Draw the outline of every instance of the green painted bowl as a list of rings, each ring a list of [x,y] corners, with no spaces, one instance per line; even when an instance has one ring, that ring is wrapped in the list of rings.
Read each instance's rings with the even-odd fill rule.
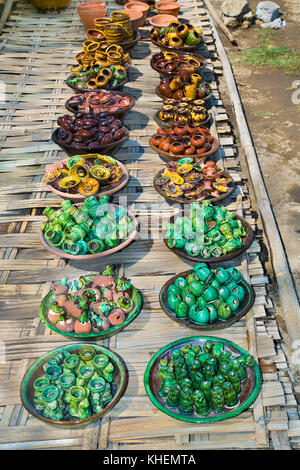
[[[189,319],[181,319],[176,317],[175,313],[170,308],[167,301],[168,297],[167,292],[170,285],[174,284],[176,279],[180,277],[186,278],[194,270],[189,270],[178,274],[169,279],[163,286],[160,292],[159,298],[160,304],[165,313],[174,321],[186,327],[203,331],[224,329],[230,326],[234,323],[238,321],[248,313],[252,307],[254,303],[255,299],[255,293],[251,285],[247,283],[244,279],[237,283],[244,288],[245,292],[245,297],[242,304],[238,310],[227,320],[223,321],[218,319],[216,322],[210,324],[204,325],[198,324],[193,322]]]
[[[39,315],[42,322],[49,328],[56,333],[71,338],[78,340],[90,341],[91,340],[101,340],[112,336],[116,334],[122,330],[127,326],[135,319],[142,309],[143,301],[142,295],[139,290],[132,286],[132,299],[134,303],[134,308],[126,315],[126,319],[122,324],[112,327],[107,330],[102,331],[98,332],[92,332],[88,334],[80,334],[72,332],[73,333],[64,332],[56,328],[54,324],[48,319],[48,312],[56,296],[54,295],[52,290],[49,291],[42,301],[39,308]],[[95,276],[91,275],[86,277],[92,278]]]
[[[53,425],[74,427],[85,425],[100,418],[111,410],[118,402],[126,390],[128,379],[128,372],[122,358],[115,353],[104,347],[93,343],[89,343],[96,349],[96,352],[106,354],[115,367],[114,376],[115,374],[112,390],[113,400],[99,413],[93,414],[91,417],[83,419],[74,418],[68,421],[58,421],[44,417],[35,407],[33,397],[34,390],[33,385],[36,379],[44,375],[44,371],[43,367],[49,360],[65,350],[75,354],[82,347],[88,345],[85,343],[76,343],[64,346],[53,350],[47,353],[35,362],[26,373],[23,378],[20,389],[20,393],[22,404],[31,415],[42,421]]]
[[[165,346],[154,355],[148,364],[144,376],[144,385],[146,392],[154,406],[164,413],[175,419],[191,423],[205,423],[216,422],[232,418],[240,414],[251,406],[256,399],[260,391],[261,385],[261,376],[259,368],[256,361],[254,367],[246,367],[247,379],[242,384],[242,391],[239,396],[240,402],[234,409],[226,409],[221,412],[210,411],[208,415],[202,416],[195,413],[192,415],[185,415],[176,408],[172,408],[167,405],[165,400],[158,394],[161,383],[157,376],[159,369],[159,363],[162,358],[166,357],[170,358],[173,350],[182,347],[186,344],[189,344],[202,346],[206,340],[210,340],[214,342],[222,342],[224,345],[224,349],[230,351],[233,357],[246,354],[249,354],[237,345],[230,341],[224,339],[211,336],[193,336],[195,337],[184,338],[171,343]]]

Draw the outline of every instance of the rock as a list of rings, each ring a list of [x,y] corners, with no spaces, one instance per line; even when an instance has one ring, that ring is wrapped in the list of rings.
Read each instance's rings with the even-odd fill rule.
[[[221,8],[221,12],[225,15],[229,17],[238,17],[247,13],[251,10],[248,4],[247,0],[226,0],[222,3]]]
[[[246,20],[247,22],[245,27],[249,27],[253,19],[253,15],[248,3],[247,0],[225,0],[221,6],[221,18],[223,22],[227,27],[231,28],[235,28],[240,26]]]
[[[271,22],[280,16],[281,13],[279,5],[271,1],[266,0],[261,2],[257,5],[256,12],[256,17],[261,20],[265,23],[267,23]]]

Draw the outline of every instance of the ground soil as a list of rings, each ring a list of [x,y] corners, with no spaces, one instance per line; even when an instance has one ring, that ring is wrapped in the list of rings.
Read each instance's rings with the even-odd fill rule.
[[[285,247],[298,292],[300,298],[300,149],[300,108],[292,100],[292,95],[295,91],[292,87],[294,82],[300,79],[300,70],[297,76],[290,76],[281,71],[262,66],[248,66],[240,64],[240,58],[237,50],[228,40],[220,30],[218,31],[230,59],[244,108],[271,202]],[[282,30],[277,30],[270,43],[275,46],[285,46],[300,52],[300,4],[298,0],[288,1],[276,1],[280,6],[287,23],[286,28]],[[241,50],[252,47],[258,47],[259,34],[262,28],[255,24],[248,29],[235,29],[233,33]],[[213,4],[218,12],[222,1],[214,0]],[[251,10],[255,10],[258,1],[250,1]],[[300,105],[300,91],[297,97]]]

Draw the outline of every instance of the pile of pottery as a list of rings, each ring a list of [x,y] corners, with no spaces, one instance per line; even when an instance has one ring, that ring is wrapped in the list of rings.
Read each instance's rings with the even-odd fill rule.
[[[181,49],[190,48],[194,46],[199,46],[203,41],[203,33],[201,28],[195,27],[189,23],[181,23],[174,19],[168,26],[160,28],[158,27],[154,27],[151,29],[149,34],[151,39],[156,45],[173,49]]]
[[[206,200],[201,203],[193,202],[188,216],[176,216],[174,223],[168,222],[163,223],[163,228],[168,247],[172,249],[177,248],[181,250],[186,254],[194,258],[219,258],[223,255],[230,254],[241,248],[243,244],[243,240],[247,234],[240,220],[224,206],[215,206]]]
[[[165,77],[161,79],[160,84],[158,88],[159,95],[164,98],[169,98],[178,101],[182,100],[183,98],[187,98],[190,100],[206,99],[211,93],[211,86],[207,83],[203,82],[202,78],[200,74],[192,73],[186,69],[182,69],[178,76],[170,77]]]
[[[56,161],[51,164],[45,166],[45,174],[43,178],[44,182],[53,188],[68,195],[75,195],[87,197],[101,193],[118,185],[125,176],[118,162],[113,157],[97,154],[90,154],[71,157],[63,161]]]
[[[59,126],[58,130],[54,131],[56,140],[58,144],[63,146],[66,145],[76,150],[77,149],[97,150],[97,148],[102,147],[109,146],[125,138],[128,134],[127,128],[123,127],[121,121],[112,116],[108,116],[103,113],[97,115],[86,113],[78,113],[74,116],[68,115],[60,116],[57,121]]]
[[[128,67],[131,59],[129,53],[125,53],[123,49],[120,45],[110,44],[106,41],[101,42],[97,41],[87,40],[83,44],[83,50],[76,55],[75,58],[77,65],[70,68],[70,73],[76,73],[90,70],[90,68],[106,68],[112,66],[119,66]]]
[[[81,276],[78,283],[77,281],[71,282],[64,278],[60,284],[53,284],[52,289],[53,293],[56,297],[54,302],[50,306],[48,313],[48,319],[58,330],[69,333],[84,334],[108,330],[114,326],[121,325],[134,307],[134,302],[132,298],[132,284],[125,278],[115,277],[112,266],[107,266],[105,270],[94,276]]]
[[[77,353],[70,353],[66,351],[59,354],[44,365],[44,374],[36,379],[33,384],[34,392],[34,404],[37,411],[44,417],[56,421],[72,421],[76,418],[81,420],[90,418],[94,414],[98,414],[112,401],[113,395],[115,367],[106,354],[98,354],[92,346],[82,346]]]
[[[163,105],[159,111],[158,116],[160,120],[164,123],[171,124],[171,123],[180,124],[180,123],[185,124],[200,125],[207,121],[209,115],[205,106],[204,100],[192,100],[188,98],[184,98],[179,101],[177,101],[171,98],[169,99],[165,99]]]
[[[154,181],[154,185],[159,188],[159,192],[167,198],[184,200],[188,201],[201,201],[207,199],[217,199],[221,196],[225,196],[230,190],[229,184],[232,183],[232,179],[219,168],[214,160],[207,160],[204,164],[191,158],[187,157],[176,161],[172,161],[165,165],[164,169],[160,171]]]
[[[99,90],[101,91],[83,93],[70,97],[66,104],[67,109],[71,110],[76,113],[76,112],[100,115],[100,113],[105,113],[109,115],[120,115],[132,108],[135,102],[132,96],[123,93],[113,92],[109,90]]]
[[[165,51],[161,51],[161,52],[152,56],[151,62],[151,66],[157,71],[162,74],[171,75],[178,75],[182,69],[186,69],[193,73],[197,73],[202,68],[205,63],[205,59],[202,57],[197,55],[193,55],[186,53],[182,53]]]
[[[58,249],[64,253],[74,256],[99,254],[119,246],[124,240],[128,240],[130,236],[136,229],[136,223],[130,215],[125,207],[109,204],[109,196],[101,195],[98,200],[93,196],[88,197],[80,207],[74,204],[69,200],[62,201],[59,211],[49,207],[43,210],[43,215],[47,217],[47,222],[43,222],[40,229],[44,236],[46,243],[51,247]]]
[[[95,65],[87,69],[87,70],[75,73],[68,78],[67,83],[72,86],[76,88],[78,91],[83,90],[97,90],[107,88],[115,89],[121,87],[127,79],[127,72],[124,66],[118,65],[112,65],[108,67],[103,67],[100,65]]]
[[[165,400],[165,405],[173,409],[178,409],[182,415],[194,415],[207,416],[210,412],[221,413],[238,407],[240,403],[239,397],[243,391],[243,383],[248,379],[247,368],[255,366],[254,358],[250,354],[237,356],[233,355],[229,350],[225,350],[222,342],[213,342],[207,339],[202,348],[198,345],[186,344],[179,349],[174,348],[170,356],[166,355],[160,361],[157,377],[161,384],[159,392],[159,396]]]
[[[202,325],[213,324],[218,320],[222,321],[226,321],[239,310],[245,297],[245,290],[239,282],[243,279],[240,271],[233,267],[226,269],[222,267],[217,269],[210,269],[204,262],[195,266],[192,271],[186,278],[178,276],[174,283],[169,286],[167,293],[168,294],[167,301],[168,306],[175,314],[177,318],[183,319],[187,319],[196,324]]]
[[[171,128],[167,130],[165,129],[159,128],[154,136],[152,136],[151,141],[152,146],[158,153],[162,152],[162,155],[169,154],[170,157],[187,156],[202,157],[207,155],[211,150],[213,145],[215,145],[215,140],[207,128],[202,128],[201,126],[187,125],[180,123],[172,123]]]

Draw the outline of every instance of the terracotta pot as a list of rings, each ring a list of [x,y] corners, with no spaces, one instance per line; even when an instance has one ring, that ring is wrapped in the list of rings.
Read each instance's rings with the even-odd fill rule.
[[[132,2],[134,1],[127,3],[125,6],[125,10],[128,11],[141,11],[143,15],[143,19],[141,25],[142,26],[145,24],[146,20],[150,7],[146,3],[140,2]]]
[[[159,14],[168,14],[177,17],[180,8],[180,4],[176,2],[168,2],[164,1],[156,4],[156,8]]]
[[[159,14],[149,18],[149,23],[154,27],[156,27],[161,28],[169,25],[174,19],[174,15],[160,14]]]
[[[144,19],[143,12],[139,10],[129,9],[130,10],[125,10],[129,15],[130,17],[132,30],[134,31],[138,31],[138,30],[142,24]]]
[[[94,28],[94,20],[97,18],[104,18],[106,14],[107,10],[106,5],[104,1],[99,1],[95,2],[85,2],[78,4],[77,9],[78,14],[86,30]]]

